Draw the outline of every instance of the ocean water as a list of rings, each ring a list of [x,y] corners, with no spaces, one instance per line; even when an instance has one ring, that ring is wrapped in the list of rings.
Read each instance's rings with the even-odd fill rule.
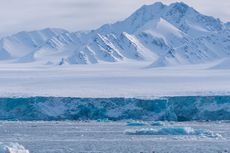
[[[32,121],[28,122],[16,121],[2,121],[0,124],[0,140],[5,143],[17,143],[23,146],[31,152],[29,153],[230,153],[230,123],[225,121],[226,122],[165,122],[164,127],[154,127],[150,125],[150,122],[146,122],[146,125],[142,127],[138,126],[127,126],[127,122],[101,122],[91,121],[87,122],[69,121]],[[129,135],[124,131],[131,130],[136,130],[152,128],[156,129],[165,128],[175,128],[178,127],[189,127],[195,129],[200,129],[212,131],[214,133],[221,135],[221,137],[211,137],[199,135],[182,135],[184,134],[177,135],[168,133],[167,135]]]
[[[185,96],[183,97],[165,97],[145,99],[141,98],[83,98],[39,97],[17,98],[0,98],[0,152],[6,148],[10,148],[12,153],[109,153],[230,153],[230,96]]]

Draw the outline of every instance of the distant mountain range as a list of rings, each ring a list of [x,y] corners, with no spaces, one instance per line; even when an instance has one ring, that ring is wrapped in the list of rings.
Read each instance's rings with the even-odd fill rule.
[[[0,40],[0,60],[13,63],[30,63],[35,62],[41,64],[54,64],[58,65],[69,64],[93,64],[107,62],[130,61],[152,61],[151,67],[156,67],[204,63],[228,57],[230,57],[230,22],[225,23],[213,17],[200,14],[194,8],[190,7],[184,3],[174,3],[167,5],[158,2],[152,5],[145,5],[132,14],[132,15],[123,21],[117,22],[113,24],[107,24],[95,30],[84,32],[70,32],[66,30],[49,28],[43,30],[28,32],[23,31],[11,36],[5,37]]]

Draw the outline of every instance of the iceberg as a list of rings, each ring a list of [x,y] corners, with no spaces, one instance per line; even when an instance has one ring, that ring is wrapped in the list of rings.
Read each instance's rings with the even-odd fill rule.
[[[127,122],[127,126],[144,126],[147,125],[143,122],[137,121],[130,121],[132,122]]]
[[[165,123],[160,121],[156,121],[156,122],[151,123],[151,126],[164,126],[165,124]]]
[[[169,127],[165,128],[155,129],[151,128],[147,128],[136,130],[126,130],[125,133],[129,135],[171,135],[176,136],[174,135],[183,136],[197,136],[213,138],[218,138],[223,137],[220,134],[212,132],[212,131],[201,129],[194,129],[190,127]]]
[[[6,144],[0,143],[0,153],[29,153],[29,152],[28,150],[23,147],[25,146],[20,145],[17,143],[10,143]]]

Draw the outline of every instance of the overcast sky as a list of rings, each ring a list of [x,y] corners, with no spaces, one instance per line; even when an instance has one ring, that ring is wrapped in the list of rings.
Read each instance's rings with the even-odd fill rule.
[[[73,31],[93,29],[98,27],[103,24],[115,22],[115,21],[124,19],[144,4],[150,4],[160,0],[0,0],[0,36],[13,33],[24,30],[33,30],[40,29],[48,27],[55,27],[64,28],[68,30]],[[181,0],[195,8],[199,11],[204,14],[213,16],[220,19],[224,21],[230,21],[230,0]],[[177,0],[161,0],[161,2],[168,4]]]

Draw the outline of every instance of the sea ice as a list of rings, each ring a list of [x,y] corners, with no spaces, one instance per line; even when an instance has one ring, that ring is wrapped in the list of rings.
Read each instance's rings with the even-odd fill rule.
[[[29,153],[29,151],[25,149],[22,145],[20,145],[17,143],[11,143],[3,144],[5,143],[0,143],[0,153]]]
[[[194,136],[199,136],[213,138],[223,137],[220,134],[212,132],[212,131],[201,129],[194,129],[190,127],[169,127],[165,128],[162,128],[158,129],[148,128],[136,130],[126,130],[125,133],[129,135],[176,135],[187,136],[185,135]]]
[[[137,121],[130,121],[132,122],[127,122],[127,126],[144,126],[147,125],[143,122]]]
[[[164,126],[165,124],[166,123],[159,121],[157,121],[150,124],[153,126]]]

